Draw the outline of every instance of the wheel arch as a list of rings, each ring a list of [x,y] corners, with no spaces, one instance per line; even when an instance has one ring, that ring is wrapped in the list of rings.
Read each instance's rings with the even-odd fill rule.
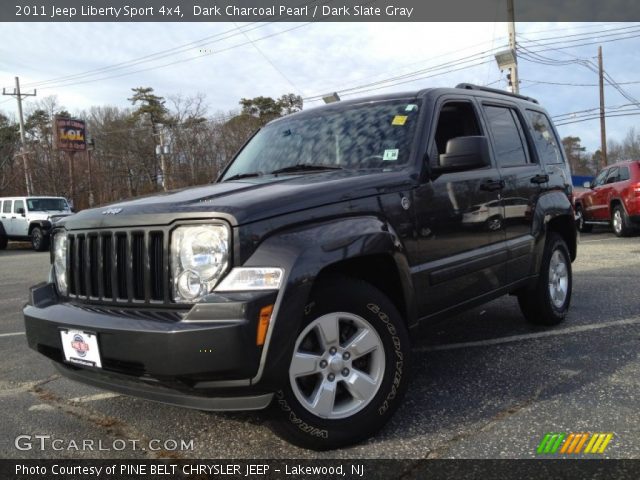
[[[538,246],[537,250],[538,258],[536,264],[539,266],[546,239],[550,232],[556,232],[562,237],[567,245],[571,256],[571,261],[575,260],[577,253],[577,231],[573,206],[570,201],[565,192],[555,190],[540,196],[538,200],[534,214],[533,231],[534,237],[536,237]]]
[[[611,213],[612,216],[613,212],[613,209],[618,205],[622,206],[623,210],[627,215],[628,213],[626,206],[622,200],[621,198],[615,197],[610,200],[609,205]]]
[[[309,224],[278,232],[264,240],[242,266],[279,266],[285,268],[285,277],[274,308],[274,315],[268,329],[259,369],[251,383],[263,380],[269,384],[273,379],[271,373],[282,367],[287,360],[306,308],[313,292],[313,288],[333,275],[342,275],[366,281],[386,293],[411,327],[416,321],[416,312],[410,271],[402,243],[392,226],[384,219],[373,215],[344,218]]]
[[[51,222],[50,222],[46,220],[35,220],[30,222],[28,229],[28,235],[30,236],[32,232],[33,228],[38,227],[42,229],[44,234],[47,235],[51,228]]]
[[[547,234],[554,232],[560,235],[567,245],[571,257],[571,261],[574,261],[577,255],[577,237],[574,220],[566,215],[561,215],[550,220],[547,225]]]

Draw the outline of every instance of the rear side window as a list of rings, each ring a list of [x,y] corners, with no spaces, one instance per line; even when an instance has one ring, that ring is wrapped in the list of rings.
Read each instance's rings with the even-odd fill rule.
[[[531,110],[527,110],[527,114],[531,123],[533,139],[541,160],[544,164],[554,164],[563,163],[563,158],[558,140],[552,128],[548,117],[543,113]]]
[[[630,175],[629,168],[628,166],[621,166],[619,170],[619,181],[625,181],[630,179]]]
[[[503,167],[523,165],[527,164],[527,158],[524,145],[524,139],[521,130],[518,126],[519,121],[515,112],[511,108],[494,106],[484,106],[484,110],[486,115],[489,128],[492,134],[495,153],[498,166]]]
[[[24,201],[22,200],[18,200],[14,202],[14,210],[13,208],[14,213],[19,213],[19,209],[24,209]]]
[[[5,200],[7,201],[4,201],[2,213],[11,213],[12,201],[10,200]]]

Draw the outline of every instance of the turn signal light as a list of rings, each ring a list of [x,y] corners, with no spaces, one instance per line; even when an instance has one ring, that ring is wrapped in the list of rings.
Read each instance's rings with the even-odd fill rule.
[[[257,331],[256,344],[258,346],[263,346],[265,342],[267,331],[273,311],[273,305],[269,305],[261,308],[259,315]]]

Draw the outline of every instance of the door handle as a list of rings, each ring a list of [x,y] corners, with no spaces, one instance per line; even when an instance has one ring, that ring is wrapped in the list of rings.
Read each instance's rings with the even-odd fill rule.
[[[485,181],[480,185],[480,189],[486,191],[495,191],[503,189],[505,185],[504,181],[500,179],[501,180],[489,180]]]
[[[16,217],[14,216],[12,216],[11,219],[16,219]]]
[[[549,181],[549,175],[545,174],[538,174],[531,178],[531,183],[538,184],[540,184],[545,183]]]

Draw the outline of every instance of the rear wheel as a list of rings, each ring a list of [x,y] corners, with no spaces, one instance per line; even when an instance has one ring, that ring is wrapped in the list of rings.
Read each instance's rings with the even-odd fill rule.
[[[629,236],[631,234],[632,230],[629,219],[624,209],[621,205],[617,205],[613,208],[613,212],[611,222],[613,231],[616,236],[621,237]]]
[[[48,247],[48,238],[44,234],[40,227],[34,227],[31,232],[31,241],[33,249],[37,251],[45,251]]]
[[[569,251],[562,237],[552,231],[547,239],[538,281],[534,288],[525,290],[518,294],[518,299],[521,310],[528,321],[534,324],[551,326],[558,324],[566,317],[570,304],[572,289],[572,272]]]
[[[373,286],[358,280],[337,279],[316,289],[307,308],[303,324],[297,336],[288,370],[283,379],[283,388],[277,392],[275,401],[276,417],[273,427],[276,433],[298,446],[318,450],[333,449],[358,442],[371,436],[386,423],[400,403],[408,382],[409,343],[405,325],[398,311],[390,300]]]
[[[5,235],[1,234],[0,235],[0,250],[3,250],[7,248],[8,243],[8,239]]]

